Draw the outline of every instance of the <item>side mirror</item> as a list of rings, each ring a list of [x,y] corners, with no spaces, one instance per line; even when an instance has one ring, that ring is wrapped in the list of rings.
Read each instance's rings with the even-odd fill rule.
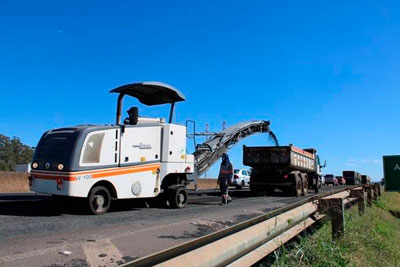
[[[324,165],[320,166],[320,168],[322,168],[326,167],[326,159],[324,162]]]

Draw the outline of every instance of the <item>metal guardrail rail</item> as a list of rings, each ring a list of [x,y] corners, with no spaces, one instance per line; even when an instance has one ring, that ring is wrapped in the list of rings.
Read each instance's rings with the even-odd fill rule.
[[[372,200],[377,198],[380,193],[380,186],[371,185],[353,186],[324,193],[317,196],[312,196],[294,203],[224,229],[182,244],[124,264],[121,266],[177,266],[186,265],[189,261],[191,266],[248,266],[255,263],[304,230],[320,219],[329,216],[332,221],[333,238],[338,238],[344,231],[344,219],[343,212],[346,205],[357,202],[360,214],[365,213],[365,199],[369,200],[367,205],[372,206]]]

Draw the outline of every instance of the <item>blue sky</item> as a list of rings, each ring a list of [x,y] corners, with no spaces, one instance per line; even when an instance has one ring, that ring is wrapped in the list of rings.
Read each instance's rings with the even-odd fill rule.
[[[0,5],[0,133],[10,136],[19,136],[24,143],[35,146],[43,132],[51,128],[88,123],[114,123],[116,95],[108,94],[109,90],[120,85],[137,81],[162,81],[180,89],[186,96],[187,102],[178,104],[176,118],[180,124],[191,118],[196,121],[198,129],[203,130],[205,123],[209,123],[211,131],[219,131],[224,120],[228,126],[244,120],[268,119],[281,144],[292,143],[300,147],[315,147],[328,164],[324,172],[339,175],[343,169],[354,169],[378,179],[382,177],[382,155],[399,154],[398,135],[400,131],[398,102],[400,98],[400,6],[398,1],[164,1],[17,1],[1,0]],[[242,145],[270,145],[267,135],[257,135],[247,139],[232,149],[230,154],[235,166],[242,167]],[[141,115],[167,117],[167,107],[153,108],[141,107]],[[137,104],[132,100],[127,102],[125,107]],[[215,166],[209,175],[217,174]]]

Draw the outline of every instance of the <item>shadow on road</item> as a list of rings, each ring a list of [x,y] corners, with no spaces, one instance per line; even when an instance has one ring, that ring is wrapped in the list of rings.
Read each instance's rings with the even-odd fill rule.
[[[55,216],[60,216],[61,214],[78,215],[86,215],[91,216],[89,212],[86,209],[86,200],[79,198],[69,198],[61,202],[59,201],[54,201],[50,195],[45,196],[31,195],[0,195],[0,215],[36,217]],[[157,198],[153,199],[137,199],[113,201],[109,213],[118,212],[122,212],[152,208],[158,209],[159,208],[167,208],[159,203]],[[213,205],[220,201],[221,194],[219,190],[207,190],[193,191],[189,190],[189,201],[188,205]],[[232,189],[229,194],[234,199],[242,199],[256,197],[248,189],[238,190]],[[280,197],[289,197],[282,192],[278,190],[267,196]],[[267,195],[261,193],[259,197]],[[325,191],[329,190],[327,187]]]
[[[78,215],[92,215],[85,209],[85,199],[70,199],[61,201],[54,201],[51,196],[43,196],[39,197],[35,196],[13,196],[0,196],[0,215],[36,217],[43,217],[60,216],[61,214]],[[118,201],[113,201],[109,211],[110,213],[115,212],[138,210],[147,207],[145,201],[131,200],[120,200]]]

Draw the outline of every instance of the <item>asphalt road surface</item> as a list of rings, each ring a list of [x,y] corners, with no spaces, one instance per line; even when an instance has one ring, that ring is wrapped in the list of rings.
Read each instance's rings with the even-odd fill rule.
[[[171,209],[151,207],[142,201],[119,201],[114,203],[112,210],[102,216],[87,215],[79,212],[79,202],[68,202],[67,207],[61,210],[55,207],[49,196],[29,194],[0,194],[0,266],[114,266],[179,244],[230,226],[297,201],[303,198],[289,197],[276,192],[274,196],[251,197],[249,190],[235,190],[231,192],[233,202],[228,205],[220,205],[221,198],[219,194],[210,190],[190,193],[188,206],[183,209]],[[324,186],[322,192],[340,188],[336,186]],[[309,192],[308,196],[314,195]]]

